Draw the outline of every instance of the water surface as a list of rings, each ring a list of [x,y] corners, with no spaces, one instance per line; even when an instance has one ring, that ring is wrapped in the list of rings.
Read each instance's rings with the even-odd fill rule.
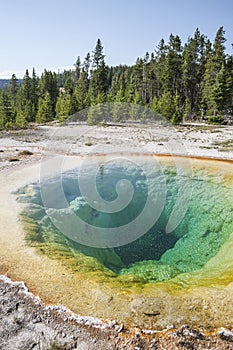
[[[221,248],[231,238],[233,231],[233,186],[232,174],[224,170],[224,162],[220,162],[218,167],[213,163],[206,167],[205,161],[192,161],[192,171],[180,171],[172,159],[161,159],[159,166],[153,164],[155,159],[146,157],[144,159],[122,160],[111,162],[99,162],[99,168],[95,178],[97,190],[101,198],[110,203],[118,198],[116,188],[122,179],[127,180],[132,185],[133,195],[128,205],[119,211],[107,213],[97,207],[93,208],[81,193],[79,183],[80,169],[76,168],[65,172],[60,176],[53,176],[40,183],[35,183],[25,187],[20,192],[20,198],[29,204],[24,213],[24,218],[27,222],[31,220],[34,224],[33,229],[27,231],[27,241],[30,245],[35,246],[49,256],[61,260],[73,271],[85,273],[96,271],[103,276],[116,279],[123,278],[125,282],[134,280],[141,284],[171,281],[176,277],[188,276],[189,284],[194,281],[206,271],[207,263],[217,256]],[[76,225],[70,229],[68,234],[59,230],[61,224],[65,227],[71,226],[72,222],[67,215],[68,208],[84,222],[93,227],[103,230],[125,226],[130,229],[132,223],[144,209],[148,194],[159,203],[164,200],[164,205],[153,207],[145,220],[150,220],[157,214],[158,218],[145,233],[128,244],[112,246],[108,248],[97,247],[80,244],[79,234],[89,235],[88,229],[83,233],[83,228]],[[171,232],[167,232],[167,225],[175,209],[182,214]],[[66,207],[62,207],[58,194],[58,189],[61,183],[67,203]],[[86,169],[85,176],[87,180],[95,176],[91,163]],[[179,190],[187,200],[177,209],[176,207],[180,194]],[[44,193],[48,194],[49,202],[46,208],[41,193],[41,185]],[[216,276],[222,272],[221,259],[215,267]],[[231,264],[223,268],[227,271]],[[99,243],[98,235],[95,241]],[[56,221],[52,220],[54,214]],[[158,216],[156,210],[160,212]]]

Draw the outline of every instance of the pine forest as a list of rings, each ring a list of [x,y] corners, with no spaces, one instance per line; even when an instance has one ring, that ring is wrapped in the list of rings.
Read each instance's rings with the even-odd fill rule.
[[[75,113],[96,105],[111,102],[119,102],[146,106],[164,117],[170,122],[175,124],[186,121],[204,121],[210,123],[226,123],[232,120],[233,110],[233,55],[226,54],[226,50],[224,44],[226,40],[224,28],[220,27],[217,32],[213,43],[197,29],[192,37],[188,38],[187,42],[183,45],[179,36],[171,34],[167,43],[162,38],[152,53],[145,53],[144,57],[138,58],[133,66],[122,65],[111,67],[107,65],[102,42],[99,38],[93,51],[87,53],[82,62],[79,55],[72,70],[57,73],[45,70],[39,78],[34,68],[32,72],[26,70],[24,77],[19,80],[14,73],[11,80],[0,89],[0,129],[19,128],[25,128],[30,122],[44,123],[56,120],[62,122]],[[123,122],[128,120],[143,119],[140,115],[132,113],[126,114],[116,109],[112,116],[112,122]],[[93,125],[102,121],[93,113],[88,113],[85,118],[88,124]]]

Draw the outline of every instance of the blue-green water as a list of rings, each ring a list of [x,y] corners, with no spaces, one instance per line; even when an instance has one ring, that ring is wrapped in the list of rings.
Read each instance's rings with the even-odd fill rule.
[[[96,177],[96,187],[101,197],[106,201],[113,201],[117,199],[116,184],[122,179],[128,180],[133,187],[134,192],[130,203],[123,209],[118,212],[107,213],[92,207],[87,202],[82,195],[78,181],[80,171],[77,169],[64,173],[62,177],[62,185],[68,208],[85,222],[94,227],[105,228],[113,228],[130,224],[144,209],[150,190],[155,199],[162,199],[165,192],[165,205],[157,221],[141,236],[128,244],[107,248],[98,248],[86,246],[59,231],[47,214],[41,196],[41,184],[36,183],[27,186],[19,191],[19,199],[29,204],[24,213],[25,220],[31,224],[26,237],[29,243],[51,257],[60,258],[64,261],[72,261],[72,269],[75,269],[77,259],[77,271],[109,270],[118,275],[134,275],[141,281],[147,282],[158,281],[167,281],[182,273],[195,271],[203,267],[210,259],[216,255],[221,247],[228,239],[233,231],[233,189],[232,182],[225,182],[221,173],[209,175],[206,170],[196,170],[189,177],[189,185],[185,190],[189,191],[190,199],[184,208],[179,208],[186,214],[172,232],[167,232],[167,225],[178,199],[180,184],[180,178],[174,165],[164,165],[162,171],[156,169],[152,176],[157,177],[155,185],[151,187],[147,176],[142,168],[126,164],[110,164],[105,166],[101,165]],[[42,183],[43,192],[54,194],[52,195],[49,209],[60,213],[62,222],[67,208],[62,207],[56,195],[60,184],[60,177],[54,177]],[[86,171],[86,177],[93,177],[91,168]],[[77,225],[74,231],[80,230]],[[156,215],[153,211],[149,215]],[[161,188],[164,193],[161,195]]]

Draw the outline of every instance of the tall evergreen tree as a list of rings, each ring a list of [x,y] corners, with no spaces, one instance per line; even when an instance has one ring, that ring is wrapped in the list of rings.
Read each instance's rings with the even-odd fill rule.
[[[126,88],[125,94],[126,102],[131,103],[133,102],[135,94],[135,92],[134,79],[133,74],[131,74],[128,81]]]
[[[161,95],[163,90],[162,82],[163,78],[167,53],[168,47],[167,49],[167,45],[165,45],[165,43],[164,39],[161,39],[158,46],[157,47],[155,53],[155,57],[152,57],[151,64],[152,78],[154,75],[155,79],[153,86],[153,95],[151,96],[155,96],[159,99]]]
[[[10,83],[9,89],[10,97],[14,104],[16,104],[17,93],[19,88],[18,80],[15,74],[13,74],[11,78]]]
[[[57,100],[56,108],[56,112],[58,116],[60,122],[62,122],[76,112],[75,100],[73,96],[67,92],[63,93],[64,92],[60,92],[59,96]]]
[[[162,76],[161,78],[163,86],[163,91],[169,91],[173,96],[177,93],[179,94],[181,93],[182,83],[182,58],[181,54],[182,50],[181,43],[179,36],[173,36],[171,33],[169,40],[168,47],[168,51],[165,60],[164,64],[164,68],[162,72]]]
[[[144,92],[143,89],[143,74],[144,64],[143,59],[139,58],[138,58],[134,67],[133,66],[132,76],[134,87],[135,88],[134,97],[137,95],[137,99],[138,103],[143,103]]]
[[[230,104],[232,99],[231,78],[228,70],[225,64],[223,64],[222,67],[218,73],[216,77],[215,85],[213,87],[211,97],[211,102],[213,107],[215,111],[222,113],[226,112],[229,107],[230,109]]]
[[[74,87],[74,82],[72,78],[70,77],[68,77],[65,82],[64,85],[65,92],[71,95],[73,94],[75,86]]]
[[[157,112],[170,121],[173,121],[174,117],[175,118],[177,110],[177,107],[175,99],[171,92],[172,91],[165,91],[161,97],[158,102]]]
[[[103,65],[105,56],[103,52],[103,47],[102,43],[100,39],[98,39],[96,45],[95,50],[93,52],[93,59],[92,63],[94,70],[96,70],[100,68]]]
[[[44,95],[45,96],[43,96],[39,98],[38,109],[37,113],[36,120],[38,123],[44,123],[52,120],[53,118],[52,103],[49,92],[47,90]]]
[[[14,126],[15,120],[15,112],[12,105],[9,94],[7,92],[3,91],[1,92],[0,93],[0,129],[8,128],[12,128]]]
[[[21,87],[22,94],[21,99],[24,101],[22,102],[30,101],[31,97],[31,78],[30,78],[28,69],[26,69],[25,75],[24,75]]]
[[[76,87],[74,93],[75,102],[77,111],[79,111],[85,109],[87,106],[88,108],[88,94],[89,82],[88,77],[85,71],[83,70],[81,73],[81,74]]]
[[[23,110],[17,109],[16,114],[15,123],[15,127],[18,128],[26,128],[28,126],[28,122],[26,118],[26,115],[21,111]]]
[[[226,40],[224,36],[225,34],[223,27],[220,27],[216,34],[216,35],[213,47],[212,55],[210,55],[206,64],[205,74],[204,75],[202,84],[203,88],[202,103],[205,110],[206,108],[208,115],[215,115],[221,111],[221,106],[217,104],[215,99],[216,93],[216,89],[215,85],[217,81],[217,77],[225,63],[225,48],[224,43]]]
[[[81,61],[80,56],[78,56],[76,61],[74,65],[75,69],[74,76],[74,84],[76,85],[79,79],[81,71]]]
[[[54,73],[50,71],[44,70],[39,83],[39,93],[41,97],[43,97],[47,91],[49,93],[51,102],[52,104],[52,116],[55,116],[55,110],[57,99],[59,93],[58,86],[57,77],[56,73]]]
[[[32,95],[32,80],[30,76],[29,77],[29,72],[30,71],[26,70],[22,83],[17,93],[17,108],[24,116],[26,118],[27,122],[30,122],[35,121],[35,110],[32,101],[31,97]]]
[[[93,68],[91,72],[91,79],[89,89],[89,96],[91,103],[97,103],[96,101],[98,96],[101,95],[102,97],[106,95],[107,89],[107,68],[104,59],[105,55],[103,53],[103,47],[101,42],[98,38],[97,43],[95,49],[93,52],[93,60],[92,64]]]
[[[39,85],[39,79],[36,74],[35,69],[36,68],[33,68],[31,82],[31,94],[30,98],[36,115],[38,105],[39,91],[38,87]]]
[[[226,66],[228,74],[228,80],[229,78],[231,82],[230,87],[231,85],[228,97],[227,107],[228,109],[227,113],[233,115],[233,55],[232,55],[228,57],[226,62]]]
[[[90,83],[90,75],[91,57],[89,52],[88,52],[85,58],[82,66],[82,70],[79,78],[77,90],[75,92],[75,97],[77,101],[77,106],[78,110],[81,110],[89,106],[90,104],[89,96],[88,92]]]
[[[187,44],[185,45],[183,53],[183,68],[182,66],[183,74],[183,78],[184,94],[186,110],[186,117],[199,113],[200,108],[201,90],[200,88],[202,79],[203,79],[204,68],[203,64],[204,60],[203,56],[205,51],[205,38],[203,34],[202,36],[198,28],[195,32],[194,37],[189,39]]]

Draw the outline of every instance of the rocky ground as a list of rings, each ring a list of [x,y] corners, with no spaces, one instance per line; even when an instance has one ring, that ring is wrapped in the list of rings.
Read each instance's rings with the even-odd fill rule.
[[[189,350],[196,349],[210,349],[215,350],[233,349],[233,329],[220,328],[211,333],[206,329],[192,329],[185,325],[179,329],[167,329],[163,331],[148,331],[140,329],[126,329],[123,324],[117,324],[113,321],[104,322],[97,319],[77,316],[62,307],[50,307],[43,304],[38,297],[34,297],[27,289],[23,283],[14,282],[1,275],[0,280],[0,349],[6,350],[47,349],[125,349],[129,350],[150,349],[185,349]],[[134,125],[99,127],[89,127],[81,124],[77,135],[75,153],[85,154],[101,144],[108,147],[112,152],[122,149],[133,151],[135,147],[139,145],[143,152],[167,153],[169,138],[166,130],[162,131],[157,127]],[[72,143],[67,136],[63,136],[62,143],[56,126],[51,125],[10,132],[2,132],[0,136],[0,170],[4,176],[15,168],[22,167],[40,160],[48,144],[60,152],[67,152]],[[176,128],[176,132],[181,138],[188,155],[233,159],[233,127],[199,126],[188,125]]]
[[[129,124],[102,126],[89,126],[82,124],[69,129],[65,126],[59,127],[53,124],[44,126],[33,126],[26,130],[6,131],[0,132],[0,169],[12,168],[39,158],[41,154],[47,150],[69,154],[73,153],[83,155],[91,153],[110,152],[129,152],[152,153],[161,154],[165,153],[184,154],[194,156],[208,157],[228,159],[233,159],[233,126],[198,125],[191,125],[172,127],[161,127],[156,124],[151,125],[133,124]]]
[[[158,332],[154,331],[143,331],[138,329],[130,330],[124,329],[124,324],[118,325],[113,321],[103,322],[94,318],[88,318],[77,316],[63,307],[49,306],[43,305],[39,298],[34,296],[30,293],[22,282],[13,282],[4,276],[0,276],[0,349],[9,350],[23,350],[36,349],[40,350],[57,349],[65,349],[69,350],[74,349],[87,350],[98,349],[102,350],[119,349],[133,350],[146,349],[164,349],[168,350],[185,349],[189,350],[196,349],[210,349],[215,350],[233,349],[233,332],[223,328],[214,333],[210,334],[203,330],[194,329],[184,326],[180,329],[176,330],[171,329]]]

